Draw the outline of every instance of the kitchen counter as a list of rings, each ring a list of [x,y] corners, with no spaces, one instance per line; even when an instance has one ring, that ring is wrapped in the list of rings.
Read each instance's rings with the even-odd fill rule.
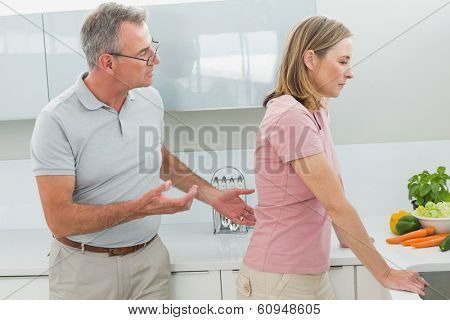
[[[183,271],[228,270],[239,269],[249,241],[251,234],[214,236],[212,224],[200,223],[198,224],[162,224],[159,233],[168,248],[171,258],[171,268],[172,272]],[[52,238],[50,232],[46,229],[25,229],[21,230],[0,230],[0,248],[2,255],[0,266],[0,276],[24,276],[47,275],[48,261],[47,256]],[[450,260],[450,251],[443,253],[436,247],[421,249],[416,249],[399,245],[387,245],[385,239],[392,236],[389,230],[389,216],[369,216],[361,218],[369,233],[375,240],[375,246],[392,267],[406,269],[418,264],[448,264]],[[331,266],[354,265],[362,265],[350,249],[340,248],[337,239],[333,232],[331,247]],[[395,299],[420,299],[417,295],[389,289],[389,294]]]

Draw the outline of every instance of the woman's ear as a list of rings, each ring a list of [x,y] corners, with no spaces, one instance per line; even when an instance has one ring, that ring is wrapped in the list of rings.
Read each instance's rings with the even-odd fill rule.
[[[305,64],[309,70],[313,70],[315,65],[315,54],[313,50],[307,50],[304,55],[303,58]]]

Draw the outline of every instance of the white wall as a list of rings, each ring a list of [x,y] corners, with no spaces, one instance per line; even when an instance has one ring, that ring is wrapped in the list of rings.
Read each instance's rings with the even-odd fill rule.
[[[360,143],[444,139],[450,139],[450,40],[450,3],[446,0],[389,0],[317,0],[317,13],[333,17],[343,22],[353,31],[354,53],[353,61],[355,78],[348,83],[341,96],[332,102],[333,129],[335,140],[339,143]],[[424,21],[394,40],[393,39],[439,8],[437,12]]]

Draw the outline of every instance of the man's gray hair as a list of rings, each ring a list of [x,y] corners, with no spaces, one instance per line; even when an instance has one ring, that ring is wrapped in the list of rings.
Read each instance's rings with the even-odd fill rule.
[[[139,24],[145,22],[147,12],[143,9],[119,4],[111,2],[102,4],[88,15],[84,22],[80,32],[82,48],[85,54],[89,69],[92,70],[97,66],[99,56],[104,53],[119,53],[122,48],[119,37],[121,23],[128,22]]]

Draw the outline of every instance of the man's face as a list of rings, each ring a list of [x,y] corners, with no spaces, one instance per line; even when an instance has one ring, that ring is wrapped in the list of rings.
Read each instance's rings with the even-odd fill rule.
[[[114,76],[123,83],[130,89],[141,87],[147,87],[151,85],[153,81],[153,74],[155,65],[159,64],[160,61],[158,56],[155,56],[152,63],[148,66],[145,61],[123,57],[114,56],[116,64],[115,67]],[[128,22],[121,23],[121,26],[119,36],[122,46],[120,54],[143,59],[147,59],[154,54],[152,47],[151,48],[152,39],[146,23],[139,24],[141,25]]]

